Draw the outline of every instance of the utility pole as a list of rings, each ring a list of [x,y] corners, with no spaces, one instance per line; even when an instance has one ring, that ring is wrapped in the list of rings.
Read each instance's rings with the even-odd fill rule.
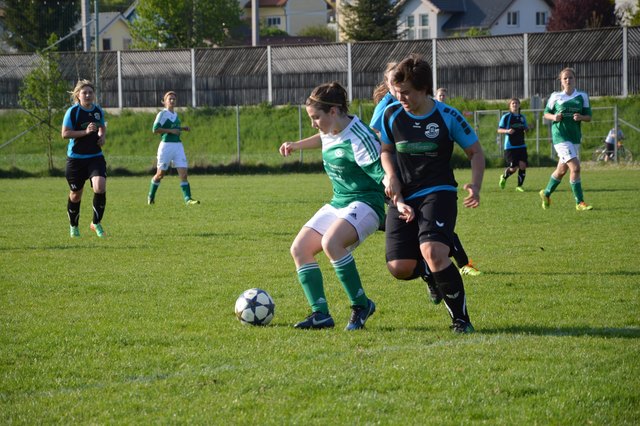
[[[91,37],[88,26],[90,11],[90,6],[89,4],[90,0],[81,0],[81,21],[82,27],[83,49],[84,52],[89,52],[91,48]]]
[[[259,0],[251,0],[251,11],[252,33],[252,46],[258,46],[260,42],[259,39]]]

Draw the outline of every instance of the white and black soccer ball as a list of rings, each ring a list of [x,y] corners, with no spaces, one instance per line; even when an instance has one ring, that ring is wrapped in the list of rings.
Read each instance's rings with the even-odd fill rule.
[[[257,288],[253,288],[245,291],[237,298],[235,305],[235,313],[239,321],[245,325],[266,325],[270,323],[275,314],[275,304],[271,296],[264,290]]]

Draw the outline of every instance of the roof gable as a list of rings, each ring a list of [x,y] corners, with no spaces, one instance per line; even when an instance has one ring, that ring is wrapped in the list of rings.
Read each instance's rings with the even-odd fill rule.
[[[459,30],[473,28],[489,28],[504,12],[515,0],[465,0],[466,10],[462,13],[455,13],[443,26],[443,30],[448,31]]]

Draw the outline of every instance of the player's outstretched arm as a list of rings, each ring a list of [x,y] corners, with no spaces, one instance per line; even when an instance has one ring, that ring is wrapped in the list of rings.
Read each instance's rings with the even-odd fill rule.
[[[288,156],[295,150],[320,148],[322,145],[321,137],[319,133],[316,134],[296,142],[283,142],[279,148],[279,153],[283,156]]]
[[[470,161],[472,171],[471,182],[464,185],[463,188],[468,191],[468,196],[464,198],[463,203],[465,207],[472,208],[478,207],[480,203],[480,191],[484,174],[485,166],[485,160],[482,148],[479,142],[477,140],[474,144],[464,149],[465,152]]]

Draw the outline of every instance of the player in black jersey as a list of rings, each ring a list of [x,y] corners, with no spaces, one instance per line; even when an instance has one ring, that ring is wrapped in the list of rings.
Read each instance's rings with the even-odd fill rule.
[[[67,208],[70,225],[70,236],[74,238],[80,236],[78,225],[80,212],[80,206],[85,183],[88,178],[94,193],[93,204],[93,218],[90,228],[101,238],[106,235],[101,223],[106,204],[106,164],[102,150],[105,143],[106,128],[102,109],[95,102],[95,90],[93,84],[87,80],[79,80],[72,92],[72,101],[77,102],[67,110],[63,120],[61,133],[62,137],[69,140],[67,151],[67,158],[65,175],[70,189]]]
[[[386,192],[393,202],[388,211],[386,226],[386,249],[387,267],[394,276],[401,279],[412,279],[425,274],[425,264],[417,259],[424,259],[432,273],[436,285],[444,297],[444,301],[451,318],[453,332],[468,333],[474,330],[467,311],[465,290],[459,270],[450,260],[449,255],[454,245],[454,232],[457,215],[457,184],[450,163],[454,142],[462,148],[470,160],[472,169],[472,182],[463,186],[468,193],[462,204],[470,208],[478,207],[480,201],[479,196],[485,165],[484,155],[475,133],[459,111],[447,105],[433,100],[432,73],[429,64],[418,55],[413,54],[396,65],[391,77],[398,101],[388,106],[384,112],[381,133],[382,142],[382,163],[389,182]],[[393,160],[396,155],[396,168]]]

